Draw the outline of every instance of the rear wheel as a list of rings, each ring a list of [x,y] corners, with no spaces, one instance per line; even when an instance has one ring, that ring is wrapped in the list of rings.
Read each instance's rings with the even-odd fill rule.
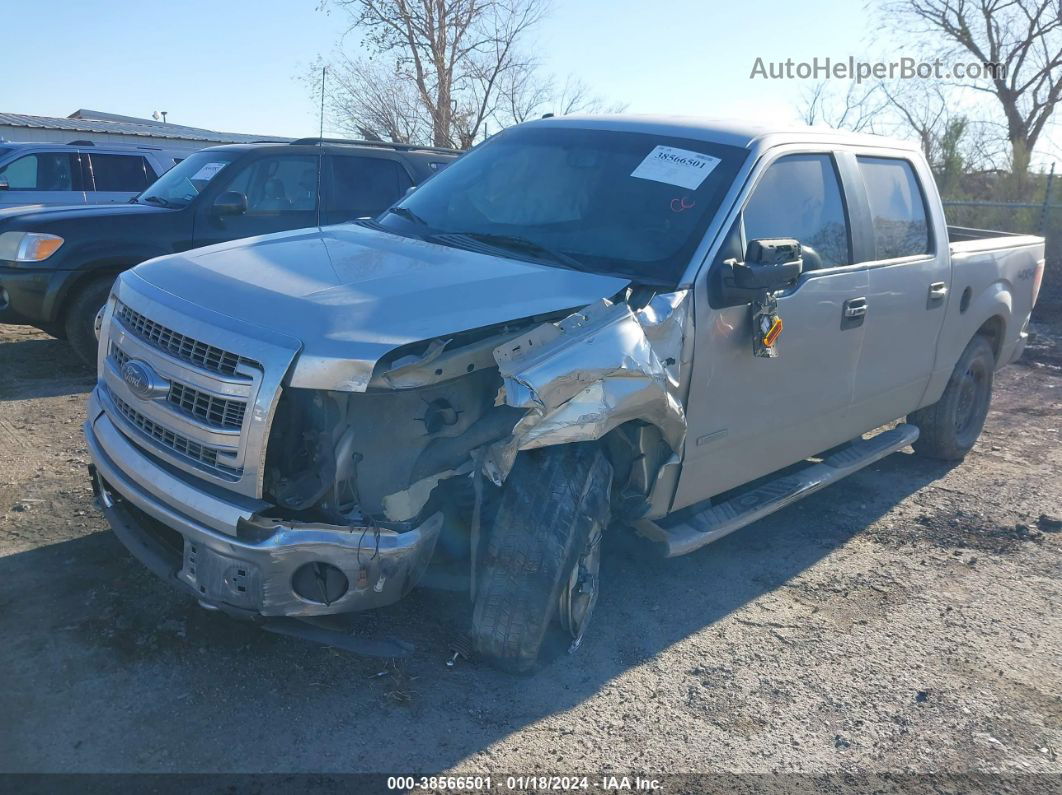
[[[94,280],[81,287],[69,305],[66,313],[65,324],[66,336],[71,346],[86,365],[94,370],[96,366],[98,345],[96,334],[96,322],[99,311],[105,304],[114,281],[114,276]]]
[[[574,651],[581,643],[599,593],[601,539],[609,520],[609,495],[613,470],[597,445],[580,444],[545,448],[520,454],[506,482],[489,536],[479,573],[473,611],[473,640],[476,651],[503,669],[518,672],[534,670],[549,645]]]
[[[913,446],[917,454],[943,460],[961,460],[973,448],[983,428],[991,401],[995,356],[990,342],[984,336],[976,336],[965,349],[950,378],[942,397],[936,403],[910,414],[907,421],[919,428],[920,436]]]

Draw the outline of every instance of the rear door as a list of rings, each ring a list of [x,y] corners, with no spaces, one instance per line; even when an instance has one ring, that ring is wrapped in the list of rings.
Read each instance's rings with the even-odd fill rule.
[[[81,167],[76,149],[69,150],[29,152],[13,158],[0,166],[0,206],[13,206],[39,204],[52,205],[63,205],[84,204],[86,200]]]
[[[100,204],[125,202],[143,190],[155,180],[156,176],[154,171],[143,155],[110,153],[87,150],[80,150],[80,155],[84,168],[88,204]]]
[[[867,268],[853,264],[850,226],[836,157],[822,150],[769,154],[753,174],[754,187],[712,268],[697,281],[696,341],[687,410],[688,428],[685,457],[673,508],[677,509],[710,497],[786,466],[853,437],[860,431],[850,414],[854,379],[863,339],[862,322],[846,316],[846,309],[867,296]],[[751,316],[747,303],[728,307],[713,284],[724,259],[744,252],[750,239],[794,237],[805,247],[805,271],[796,285],[778,296],[778,312],[784,324],[776,359],[753,356]]]
[[[337,154],[325,156],[324,163],[322,225],[342,223],[363,217],[374,217],[395,202],[414,184],[403,164],[399,160],[381,156],[371,157]]]
[[[867,294],[864,341],[856,382],[853,411],[869,429],[902,416],[917,408],[934,367],[938,337],[942,328],[951,280],[951,266],[947,240],[934,240],[932,216],[924,184],[932,175],[919,173],[919,163],[887,152],[883,155],[856,153],[857,170],[865,190],[867,223],[855,233],[867,239],[869,287]],[[944,228],[942,218],[937,221],[936,228]]]
[[[320,154],[268,154],[245,162],[231,174],[222,174],[217,185],[211,183],[211,193],[204,196],[196,210],[195,225],[195,247],[248,237],[318,225],[317,186]],[[212,204],[222,192],[238,192],[246,198],[247,210],[243,214],[222,216],[213,211]]]

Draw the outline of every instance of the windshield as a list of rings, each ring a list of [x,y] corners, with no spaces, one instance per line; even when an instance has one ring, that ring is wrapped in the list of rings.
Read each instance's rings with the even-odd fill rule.
[[[177,164],[136,197],[135,202],[143,204],[150,204],[170,208],[182,208],[188,206],[206,186],[219,173],[241,153],[237,151],[218,151],[204,150],[191,155]]]
[[[451,245],[488,246],[506,255],[605,274],[620,274],[646,283],[676,284],[747,153],[742,148],[649,134],[587,129],[531,126],[508,129],[451,164],[376,221],[387,230]]]

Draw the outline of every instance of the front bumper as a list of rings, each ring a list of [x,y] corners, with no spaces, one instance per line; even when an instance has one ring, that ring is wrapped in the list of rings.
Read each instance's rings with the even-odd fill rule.
[[[50,315],[57,288],[56,271],[49,269],[16,268],[0,264],[0,323],[17,324],[45,323],[54,319]]]
[[[402,533],[390,529],[265,521],[258,516],[269,504],[193,484],[150,458],[125,437],[102,409],[96,394],[92,392],[84,431],[93,465],[93,484],[103,511],[114,532],[132,554],[157,575],[188,592],[207,606],[248,615],[307,617],[371,609],[396,602],[415,586],[429,563],[443,523],[442,513],[436,513],[418,526]],[[296,593],[296,583],[313,582],[315,564],[326,564],[342,572],[346,585],[330,571],[319,598],[308,598],[306,586]]]

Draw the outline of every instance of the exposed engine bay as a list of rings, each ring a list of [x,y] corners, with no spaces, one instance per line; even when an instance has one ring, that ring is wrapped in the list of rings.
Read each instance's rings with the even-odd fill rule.
[[[449,488],[466,495],[477,468],[496,486],[502,485],[519,450],[604,438],[619,482],[615,494],[628,514],[639,516],[651,512],[650,497],[660,475],[681,450],[686,426],[679,389],[688,305],[688,293],[657,294],[644,290],[628,290],[615,301],[604,300],[574,313],[558,313],[401,348],[379,363],[365,393],[285,388],[275,415],[266,457],[265,496],[286,519],[348,525],[369,521],[389,526],[417,520],[436,508],[433,500]]]

